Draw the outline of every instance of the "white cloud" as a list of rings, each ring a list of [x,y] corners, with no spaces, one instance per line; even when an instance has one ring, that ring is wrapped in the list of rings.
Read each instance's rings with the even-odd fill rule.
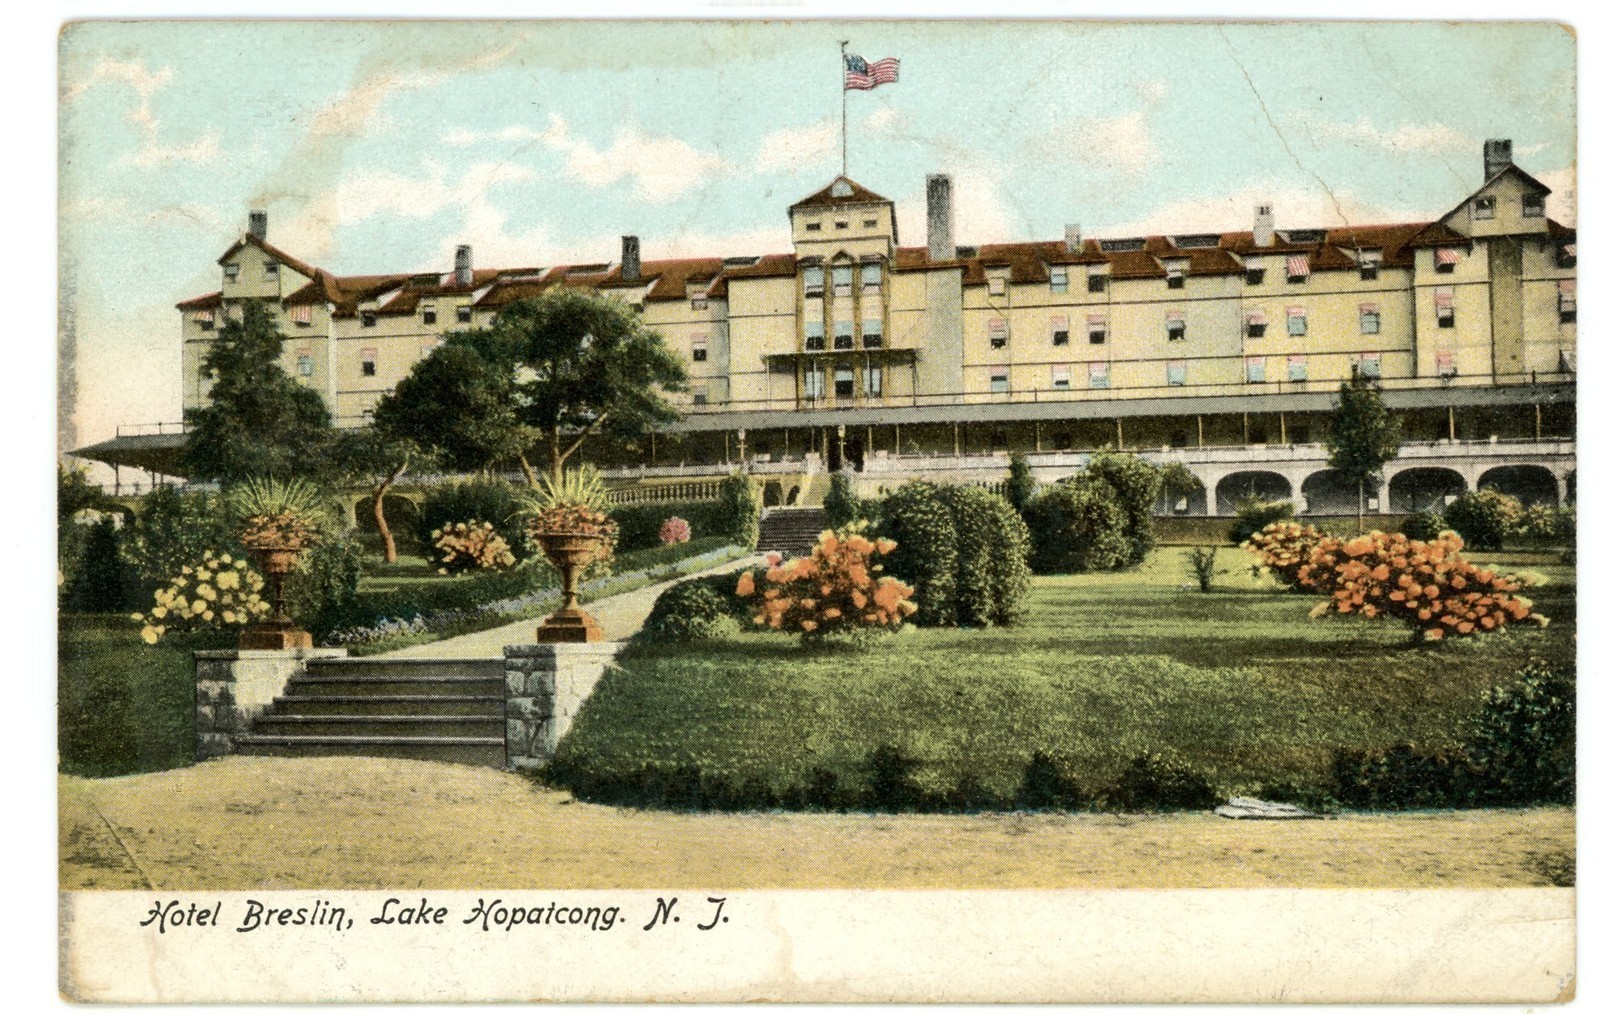
[[[536,139],[540,136],[538,132],[522,125],[513,125],[494,131],[476,131],[465,128],[456,128],[446,132],[442,138],[444,143],[456,147],[466,147],[489,141],[523,141]]]
[[[750,167],[757,173],[792,172],[837,156],[840,141],[839,122],[825,119],[805,126],[783,128],[768,133],[762,138]]]
[[[1438,209],[1425,210],[1377,205],[1349,195],[1337,195],[1337,201],[1320,188],[1267,179],[1224,195],[1183,199],[1169,202],[1138,218],[1104,223],[1085,222],[1085,235],[1096,237],[1134,236],[1199,232],[1247,231],[1253,226],[1255,205],[1263,203],[1272,204],[1277,228],[1322,228],[1348,221],[1351,225],[1427,221],[1437,215]]]
[[[632,122],[621,125],[613,136],[609,147],[601,149],[584,140],[573,138],[566,119],[554,113],[546,130],[539,135],[539,140],[565,156],[567,173],[586,186],[597,189],[631,180],[634,198],[651,203],[672,200],[699,187],[712,175],[731,171],[733,167],[719,155],[701,151],[681,139],[666,135],[648,135]]]
[[[1552,190],[1546,201],[1546,216],[1567,225],[1576,225],[1576,209],[1577,170],[1574,164],[1561,169],[1537,175],[1538,179]]]
[[[1380,148],[1397,154],[1452,155],[1477,150],[1479,142],[1460,131],[1440,123],[1403,123],[1389,129],[1380,128],[1367,117],[1354,122],[1324,122],[1311,124],[1312,133],[1343,139],[1361,146]]]
[[[1149,172],[1160,159],[1160,148],[1156,141],[1145,109],[1137,109],[1117,116],[1082,118],[1058,130],[1050,142],[1054,154],[1098,169],[1105,174],[1123,177],[1140,177]]]
[[[1150,105],[1158,104],[1164,101],[1168,93],[1169,87],[1167,82],[1163,79],[1145,79],[1138,82],[1135,86],[1137,92],[1143,101]]]
[[[221,157],[220,135],[214,128],[187,142],[163,141],[160,119],[152,111],[152,99],[172,82],[172,68],[151,69],[144,61],[124,61],[104,56],[84,80],[68,88],[61,97],[64,104],[74,102],[94,86],[107,82],[121,84],[133,90],[138,97],[138,104],[124,116],[135,128],[140,136],[139,148],[118,158],[118,163],[145,169],[163,168],[175,164],[207,164]]]

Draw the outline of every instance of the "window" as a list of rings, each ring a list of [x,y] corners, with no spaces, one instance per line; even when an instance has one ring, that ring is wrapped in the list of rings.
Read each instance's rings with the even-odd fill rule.
[[[1108,268],[1104,266],[1091,266],[1087,280],[1088,292],[1101,293],[1107,291],[1108,276]]]
[[[263,271],[264,277],[271,279],[279,277],[279,266],[278,262],[272,260],[268,260],[263,263]]]
[[[1308,324],[1306,312],[1303,307],[1288,307],[1287,312],[1287,334],[1291,336],[1305,336],[1308,332]]]
[[[1106,315],[1096,314],[1089,314],[1087,320],[1089,344],[1105,344],[1107,335]]]
[[[854,397],[854,371],[849,367],[839,367],[834,370],[834,393],[836,398],[847,399]]]
[[[707,387],[695,387],[692,392],[692,401],[694,405],[699,406],[709,405],[709,392]]]
[[[361,320],[361,326],[365,328],[375,327],[377,322],[377,314],[373,311],[363,311],[360,316]]]
[[[1264,310],[1252,309],[1245,313],[1245,333],[1248,338],[1261,338],[1265,336],[1267,325],[1267,316]]]
[[[1371,335],[1380,333],[1380,316],[1377,304],[1361,304],[1359,310],[1360,334]]]
[[[437,322],[437,310],[435,305],[431,304],[422,304],[421,311],[422,323],[425,325],[435,325]]]
[[[1168,361],[1166,368],[1167,382],[1169,386],[1183,386],[1186,382],[1187,373],[1185,361]]]
[[[1566,269],[1575,268],[1576,264],[1576,244],[1563,244],[1556,247],[1555,256],[1557,267]]]
[[[1186,266],[1185,262],[1167,262],[1166,271],[1167,284],[1169,289],[1183,289],[1185,284]]]
[[[1063,316],[1051,317],[1051,332],[1054,346],[1066,346],[1069,342],[1069,334],[1068,319]]]
[[[1376,280],[1379,275],[1380,259],[1381,255],[1378,251],[1358,250],[1358,261],[1361,280]]]
[[[990,393],[1007,393],[1009,389],[1009,370],[1002,368],[994,368],[990,374]]]
[[[1052,388],[1058,390],[1070,390],[1070,367],[1066,364],[1054,364],[1051,369]]]
[[[1308,379],[1307,357],[1301,354],[1287,356],[1287,379],[1292,382],[1302,382]]]
[[[1007,281],[1005,277],[1000,275],[990,275],[987,280],[987,290],[989,295],[993,297],[1005,296],[1007,289]]]
[[[1571,324],[1576,323],[1577,316],[1574,279],[1564,279],[1558,281],[1558,318],[1560,324]]]
[[[805,397],[813,400],[822,398],[824,376],[821,364],[814,364],[807,367],[804,373],[804,383]]]
[[[838,349],[849,349],[853,347],[854,332],[853,327],[853,321],[847,318],[836,317],[834,321],[834,337],[833,348]]]
[[[821,222],[810,222],[805,224],[805,230],[808,232],[820,232],[822,227]]]
[[[862,265],[861,272],[861,284],[863,293],[875,293],[881,291],[882,275],[882,264],[877,262],[869,262]]]
[[[1437,375],[1441,378],[1453,378],[1458,376],[1455,352],[1451,351],[1439,351],[1435,354]]]
[[[1489,220],[1494,218],[1496,214],[1496,199],[1491,196],[1483,196],[1473,199],[1473,218],[1479,220]]]
[[[1088,364],[1089,378],[1089,385],[1091,389],[1106,389],[1110,388],[1109,373],[1109,362],[1092,362]]]
[[[692,336],[691,351],[691,357],[693,362],[706,362],[708,354],[707,351],[707,337],[703,334],[697,334]]]
[[[1263,283],[1265,274],[1265,262],[1262,256],[1248,256],[1244,259],[1245,271],[1245,280],[1247,285],[1258,285]]]
[[[1068,291],[1068,275],[1066,266],[1051,266],[1050,271],[1050,292],[1055,293],[1064,293]]]
[[[310,378],[313,374],[313,361],[311,355],[304,353],[300,353],[297,357],[296,369],[299,376]]]
[[[1537,193],[1529,192],[1522,195],[1522,218],[1544,218],[1545,209],[1544,196]]]
[[[1310,275],[1309,259],[1307,255],[1290,255],[1286,260],[1286,281],[1291,284],[1304,284]]]
[[[1260,356],[1246,357],[1246,383],[1265,383],[1265,357]]]
[[[1183,311],[1167,311],[1166,320],[1167,337],[1169,341],[1180,341],[1186,339],[1186,327]]]
[[[302,304],[290,307],[290,318],[298,327],[309,327],[311,324],[311,305]]]
[[[206,310],[195,313],[195,319],[201,331],[212,331],[215,327],[215,315],[213,311]]]
[[[708,309],[708,302],[707,293],[703,290],[693,292],[691,299],[691,306],[693,310],[702,311]]]
[[[224,265],[224,273],[226,282],[237,282],[240,269],[238,263],[229,263]]]
[[[361,375],[367,377],[375,377],[377,372],[376,364],[377,350],[372,348],[365,348],[361,350]]]
[[[1440,328],[1455,328],[1455,313],[1453,303],[1453,289],[1437,289],[1434,294],[1435,311],[1437,323]]]
[[[877,227],[878,223],[878,219],[874,218],[868,218],[863,220],[863,227],[868,229]]]
[[[1378,379],[1381,375],[1381,362],[1379,353],[1362,353],[1359,357],[1357,365],[1361,376],[1368,379]]]
[[[863,382],[865,389],[864,393],[867,398],[881,398],[883,391],[883,371],[882,366],[875,363],[870,363],[863,369]]]
[[[823,268],[819,266],[807,266],[803,273],[805,296],[823,296],[824,282],[824,275]]]
[[[849,224],[847,220],[835,220],[835,226],[837,230],[843,230],[848,228]]]
[[[456,312],[456,318],[458,323],[464,323],[468,324],[472,322],[472,308],[468,305],[462,305],[457,307]]]
[[[877,349],[883,347],[883,334],[881,320],[873,319],[864,319],[862,325],[862,331],[863,347],[867,349]]]
[[[1453,273],[1460,257],[1460,251],[1455,249],[1437,248],[1434,253],[1434,263],[1435,271],[1442,274]]]
[[[825,338],[823,321],[818,320],[806,321],[805,328],[805,347],[807,351],[819,351],[825,349]]]
[[[839,265],[834,267],[832,271],[834,297],[847,297],[851,295],[852,289],[852,268],[848,265]]]
[[[991,318],[988,323],[988,331],[991,349],[1002,349],[1006,347],[1009,335],[1008,324],[1004,318]]]

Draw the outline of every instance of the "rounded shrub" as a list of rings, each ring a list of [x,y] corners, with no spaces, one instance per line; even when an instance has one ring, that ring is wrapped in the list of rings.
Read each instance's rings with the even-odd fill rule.
[[[1490,805],[1572,804],[1575,798],[1576,682],[1573,673],[1558,673],[1544,660],[1534,660],[1523,667],[1510,681],[1484,693],[1479,712],[1472,722],[1467,748],[1468,758],[1480,774],[1480,800]]]
[[[1446,529],[1445,521],[1437,512],[1423,511],[1406,516],[1400,527],[1401,534],[1414,541],[1428,542],[1438,537]]]
[[[1073,573],[1114,569],[1127,565],[1134,554],[1127,536],[1127,516],[1113,488],[1103,480],[1083,473],[1065,482],[1053,485],[1033,497],[1025,507],[1023,516],[1031,535],[1033,569],[1042,573]]]
[[[681,581],[665,589],[658,597],[641,628],[640,635],[641,640],[659,643],[672,643],[703,640],[713,637],[721,630],[734,628],[747,610],[734,593],[730,574]]]
[[[884,560],[885,572],[913,586],[918,607],[917,624],[929,626],[954,626],[960,622],[955,600],[957,565],[960,548],[955,523],[933,486],[925,483],[912,483],[883,498],[876,534],[894,541],[898,546]]]
[[[1474,776],[1464,758],[1457,753],[1436,752],[1421,749],[1406,742],[1381,751],[1340,750],[1334,756],[1332,770],[1335,796],[1346,806],[1363,809],[1453,808],[1470,805],[1474,796]]]
[[[528,518],[524,513],[526,502],[515,486],[502,479],[484,477],[439,487],[425,496],[417,513],[417,537],[424,546],[432,546],[436,540],[433,533],[455,523],[475,520],[489,523],[505,540],[516,559],[526,559],[538,552],[526,533]]]
[[[1060,755],[1043,751],[1034,752],[1025,770],[1014,800],[1017,808],[1027,810],[1077,810],[1085,807],[1087,799],[1079,784],[1071,774],[1068,762]]]
[[[883,499],[876,535],[894,540],[898,547],[884,558],[885,573],[914,586],[918,608],[916,621],[919,625],[970,626],[1010,625],[1020,617],[1031,574],[1028,564],[1030,537],[1022,517],[999,495],[974,486],[911,484]]]
[[[1237,543],[1244,541],[1271,524],[1293,518],[1294,508],[1292,501],[1265,501],[1255,497],[1244,497],[1237,503],[1235,520],[1230,530],[1230,542]]]
[[[1461,496],[1444,508],[1443,519],[1445,525],[1459,534],[1468,548],[1476,550],[1500,550],[1506,539],[1517,531],[1523,513],[1521,504],[1514,498],[1490,488]]]
[[[1123,812],[1162,812],[1211,809],[1223,800],[1203,775],[1187,763],[1160,753],[1144,751],[1134,758],[1115,783],[1106,792],[1104,802],[1108,809]]]

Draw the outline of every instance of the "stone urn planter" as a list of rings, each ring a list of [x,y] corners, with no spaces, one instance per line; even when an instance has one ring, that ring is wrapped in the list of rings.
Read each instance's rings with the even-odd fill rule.
[[[309,632],[297,627],[287,610],[284,589],[285,578],[296,569],[301,550],[298,546],[260,544],[247,547],[271,585],[273,612],[271,616],[246,628],[239,636],[239,648],[243,650],[282,650],[312,648],[312,638]]]
[[[599,534],[551,532],[534,535],[542,551],[561,576],[564,605],[549,616],[536,632],[536,642],[541,643],[588,643],[604,640],[603,632],[598,622],[578,606],[578,584],[583,572],[599,553],[606,539]]]

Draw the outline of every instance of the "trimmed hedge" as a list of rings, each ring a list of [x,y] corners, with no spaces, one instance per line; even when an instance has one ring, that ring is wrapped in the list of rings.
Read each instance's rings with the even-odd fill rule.
[[[1029,531],[1016,511],[1002,497],[977,487],[912,483],[892,493],[882,501],[875,534],[895,541],[898,547],[885,557],[884,572],[913,586],[918,610],[914,621],[923,626],[973,626],[1008,625],[1018,620],[1031,575],[1028,567]]]
[[[1490,488],[1462,495],[1445,507],[1442,517],[1445,525],[1459,534],[1470,550],[1500,550],[1506,540],[1517,532],[1522,516],[1522,505],[1514,498]]]
[[[1407,516],[1400,526],[1400,532],[1408,538],[1417,541],[1429,542],[1438,537],[1446,528],[1444,520],[1438,513],[1424,511]]]
[[[691,539],[730,536],[726,513],[719,501],[679,501],[631,505],[613,508],[609,513],[619,528],[616,550],[622,552],[645,549],[660,545],[660,530],[663,522],[674,516],[683,518],[690,526]]]
[[[737,543],[753,550],[756,546],[759,538],[761,507],[761,497],[753,478],[741,472],[730,475],[723,481],[718,505],[721,512],[718,529]]]
[[[656,642],[679,642],[708,639],[716,635],[719,628],[745,626],[749,611],[748,604],[735,595],[738,573],[732,573],[687,579],[669,587],[658,596],[640,631],[640,640]]]

